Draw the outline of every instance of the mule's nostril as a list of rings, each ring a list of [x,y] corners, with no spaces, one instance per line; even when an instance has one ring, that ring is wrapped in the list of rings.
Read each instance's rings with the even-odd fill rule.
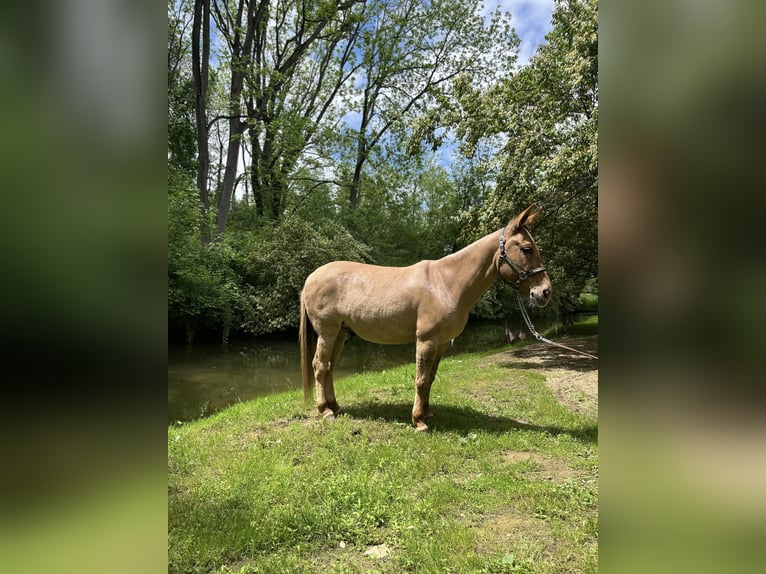
[[[545,288],[543,291],[543,295],[545,299],[548,299],[550,295],[550,290],[549,288]]]

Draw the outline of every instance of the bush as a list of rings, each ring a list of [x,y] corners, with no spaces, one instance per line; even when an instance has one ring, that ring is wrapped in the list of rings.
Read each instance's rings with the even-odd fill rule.
[[[242,330],[252,334],[263,334],[297,326],[299,321],[299,298],[305,279],[313,270],[326,263],[337,260],[353,260],[360,261],[369,259],[369,249],[355,239],[341,226],[332,222],[313,224],[295,217],[289,217],[257,235],[233,238],[242,257],[241,268],[244,280],[248,286],[248,312],[241,325]]]
[[[243,306],[244,300],[239,280],[230,265],[235,255],[226,243],[202,242],[203,232],[209,237],[212,231],[212,223],[203,214],[197,190],[187,178],[171,171],[169,178],[168,213],[168,316],[170,328],[184,328],[189,343],[198,331],[219,331],[225,343],[236,320],[237,311]]]

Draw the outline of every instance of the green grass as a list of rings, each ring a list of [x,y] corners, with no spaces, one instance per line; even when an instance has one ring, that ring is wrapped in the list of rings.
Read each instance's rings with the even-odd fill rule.
[[[596,311],[598,308],[598,295],[593,293],[586,293],[584,292],[579,295],[578,300],[578,309],[585,311]]]
[[[479,572],[580,573],[597,571],[597,421],[575,413],[558,404],[539,373],[500,366],[487,359],[489,352],[451,357],[442,362],[430,401],[435,412],[430,433],[415,433],[410,425],[415,364],[336,380],[336,390],[343,414],[333,423],[317,420],[314,410],[304,410],[298,390],[235,405],[209,418],[168,428],[168,572],[254,573],[259,572]],[[385,558],[364,555],[370,546],[385,545]]]
[[[552,328],[546,330],[543,334],[556,340],[562,337],[581,337],[590,336],[596,334],[598,329],[598,315],[595,314],[584,317],[573,324],[559,327],[558,335]],[[535,342],[534,340],[530,340],[529,343]]]

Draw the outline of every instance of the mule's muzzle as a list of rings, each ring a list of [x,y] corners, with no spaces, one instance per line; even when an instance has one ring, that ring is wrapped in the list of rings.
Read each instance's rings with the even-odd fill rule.
[[[552,288],[549,280],[547,280],[541,285],[535,286],[530,289],[529,295],[531,303],[538,307],[545,307],[550,301]]]

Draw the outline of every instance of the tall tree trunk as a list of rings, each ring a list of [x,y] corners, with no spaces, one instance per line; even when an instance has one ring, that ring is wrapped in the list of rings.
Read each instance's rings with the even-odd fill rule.
[[[226,228],[227,220],[237,176],[240,146],[243,133],[246,124],[237,117],[229,118],[229,140],[227,150],[227,157],[218,205],[216,220],[216,236],[218,240],[222,239]]]
[[[264,216],[264,205],[262,192],[263,184],[263,179],[261,171],[261,163],[260,159],[262,155],[259,139],[259,128],[256,124],[252,124],[248,130],[251,144],[251,156],[250,177],[252,192],[257,214],[260,216]],[[251,112],[250,117],[254,116]]]
[[[352,211],[358,208],[359,202],[359,196],[363,167],[368,158],[369,151],[370,147],[367,136],[368,127],[370,123],[378,93],[378,89],[370,85],[370,79],[373,73],[368,69],[367,74],[368,83],[364,90],[362,108],[362,114],[357,141],[357,150],[355,162],[349,193],[349,205]]]
[[[366,138],[364,133],[360,131],[357,144],[357,152],[354,169],[351,182],[349,186],[349,205],[352,210],[358,209],[359,201],[359,194],[361,183],[362,170],[367,157],[367,153]]]
[[[275,135],[270,125],[267,125],[265,131],[264,142],[261,161],[263,173],[261,192],[263,198],[264,214],[268,220],[275,220],[273,194],[277,192],[274,188],[276,182],[275,181],[273,165],[274,163],[273,152],[274,154],[273,144]]]
[[[195,114],[197,147],[198,151],[197,184],[204,213],[209,209],[208,175],[210,166],[208,141],[207,112],[207,98],[209,71],[210,34],[210,0],[195,0],[192,36],[192,75],[195,97]],[[202,35],[202,49],[200,55],[200,35]]]
[[[232,58],[229,100],[229,138],[225,171],[219,197],[216,219],[216,240],[222,240],[226,227],[228,216],[237,179],[237,171],[241,142],[247,124],[241,120],[242,104],[241,100],[243,91],[245,74],[250,62],[253,38],[259,18],[263,15],[263,11],[268,4],[268,0],[262,0],[256,15],[256,2],[252,1],[247,3],[247,13],[244,28],[245,32],[244,41],[241,43],[241,29],[234,30],[231,42]],[[237,21],[241,23],[241,15],[244,0],[240,0]]]

